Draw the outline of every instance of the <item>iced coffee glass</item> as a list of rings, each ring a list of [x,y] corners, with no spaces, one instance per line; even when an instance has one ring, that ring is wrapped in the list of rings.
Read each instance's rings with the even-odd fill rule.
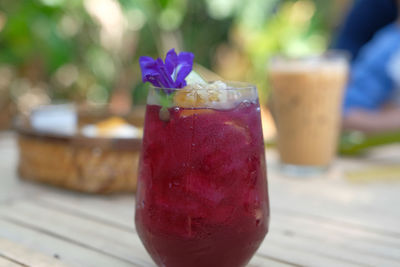
[[[277,141],[282,170],[296,175],[305,175],[319,173],[326,170],[335,157],[340,125],[342,98],[348,75],[348,62],[346,54],[338,51],[333,51],[322,55],[297,58],[278,56],[271,59],[269,66],[269,78],[272,88],[272,112],[276,123],[278,135]]]

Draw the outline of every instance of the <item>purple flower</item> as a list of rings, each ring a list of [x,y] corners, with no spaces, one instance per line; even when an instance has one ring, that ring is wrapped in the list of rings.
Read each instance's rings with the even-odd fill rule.
[[[185,79],[192,70],[193,64],[194,55],[189,52],[181,52],[178,56],[173,48],[166,54],[165,64],[160,57],[155,60],[153,58],[144,56],[140,57],[139,61],[142,73],[142,78],[143,82],[149,82],[157,87],[168,88],[182,88],[186,86],[186,82]]]

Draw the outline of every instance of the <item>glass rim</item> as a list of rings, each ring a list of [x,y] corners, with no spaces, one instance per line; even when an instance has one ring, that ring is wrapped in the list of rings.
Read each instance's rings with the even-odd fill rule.
[[[296,56],[279,53],[275,54],[269,58],[269,63],[280,62],[301,62],[309,60],[315,60],[319,62],[328,62],[340,60],[344,60],[345,62],[349,62],[351,58],[351,54],[347,51],[346,50],[334,49],[330,49],[320,53],[310,54],[306,55],[302,55]]]
[[[221,80],[218,80],[214,81],[207,81],[208,84],[218,81],[224,82],[227,86],[227,88],[219,89],[215,89],[213,90],[229,91],[246,90],[253,89],[257,89],[256,85],[248,82],[234,81]],[[172,88],[162,87],[150,86],[151,90],[152,89],[160,90],[158,89],[166,90],[174,92],[175,91],[181,90],[185,90],[185,87],[181,88]],[[199,91],[206,91],[211,89],[209,88],[202,88],[200,89],[194,89],[192,90]]]

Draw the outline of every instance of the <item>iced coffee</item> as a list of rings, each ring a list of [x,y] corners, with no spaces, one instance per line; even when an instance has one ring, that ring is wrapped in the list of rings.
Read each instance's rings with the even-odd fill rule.
[[[283,168],[297,168],[298,172],[305,171],[321,170],[329,166],[335,156],[340,125],[342,98],[348,75],[348,65],[346,57],[339,53],[333,53],[320,56],[311,57],[292,59],[294,58],[276,57],[271,60],[269,67],[269,77],[272,88],[272,109],[278,132],[278,148]]]

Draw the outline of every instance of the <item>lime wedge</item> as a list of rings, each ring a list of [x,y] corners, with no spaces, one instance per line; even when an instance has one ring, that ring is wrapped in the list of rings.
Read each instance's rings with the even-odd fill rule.
[[[200,75],[193,70],[192,70],[186,78],[187,79],[185,79],[188,85],[195,84],[207,84],[207,83]]]

